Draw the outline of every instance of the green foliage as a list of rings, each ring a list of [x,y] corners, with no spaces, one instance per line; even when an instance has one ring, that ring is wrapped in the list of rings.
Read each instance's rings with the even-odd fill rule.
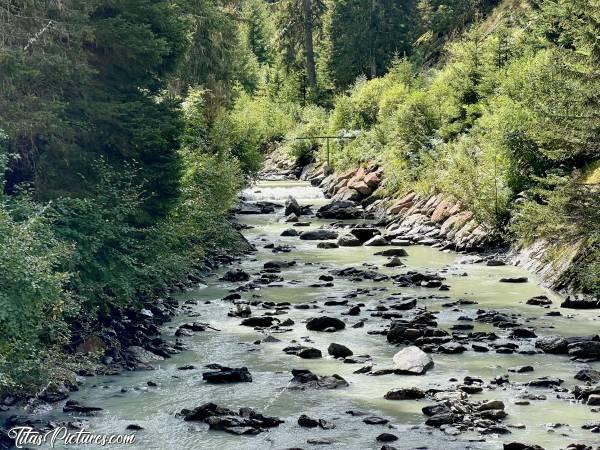
[[[597,186],[582,184],[578,177],[559,177],[553,176],[543,180],[531,193],[533,198],[524,200],[517,209],[514,222],[511,228],[526,245],[542,238],[551,248],[558,251],[563,247],[572,247],[576,245],[582,248],[583,260],[576,265],[574,277],[578,288],[585,292],[596,296],[600,296],[600,230],[598,226],[600,222],[600,197]]]
[[[6,388],[21,388],[39,380],[41,374],[39,362],[43,355],[39,348],[56,348],[68,340],[68,329],[64,318],[73,316],[77,311],[71,295],[65,290],[70,274],[61,269],[62,264],[71,258],[72,248],[57,238],[43,208],[37,206],[25,197],[15,200],[0,195],[0,298],[0,391]],[[27,211],[30,217],[22,218]]]
[[[215,122],[212,132],[212,141],[217,149],[222,152],[229,152],[241,162],[242,171],[249,174],[255,173],[260,167],[262,160],[262,151],[263,145],[283,137],[293,127],[295,106],[284,103],[275,102],[265,95],[253,97],[241,92],[231,111],[223,111]]]
[[[300,138],[326,135],[327,130],[328,116],[326,110],[320,107],[309,105],[302,109],[299,120],[296,125],[287,135],[287,142],[283,143],[283,148],[294,160],[306,162],[312,160],[313,150],[320,145],[323,141],[314,139],[295,139]]]
[[[377,77],[385,73],[396,55],[406,55],[412,52],[412,45],[420,31],[416,2],[400,2],[393,0],[364,1],[358,0],[337,0],[330,2],[325,21],[326,33],[328,42],[327,63],[331,78],[339,88],[346,88],[353,84],[359,76]]]
[[[64,366],[63,344],[69,344],[71,326],[76,323],[79,334],[96,330],[101,319],[115,308],[135,306],[140,297],[152,296],[168,284],[180,280],[207,255],[227,249],[235,252],[245,246],[228,220],[228,215],[246,176],[259,168],[261,142],[285,133],[292,123],[282,112],[264,115],[254,140],[246,143],[243,101],[252,102],[243,92],[258,88],[260,65],[268,55],[250,44],[250,30],[241,25],[239,13],[251,16],[251,10],[231,8],[221,2],[152,0],[97,0],[90,2],[67,0],[57,7],[55,2],[12,2],[0,15],[0,25],[6,32],[0,38],[0,181],[0,284],[0,389],[21,389],[29,392]],[[227,109],[238,92],[233,86],[240,86],[240,105],[230,113]],[[255,4],[267,20],[264,5]]]

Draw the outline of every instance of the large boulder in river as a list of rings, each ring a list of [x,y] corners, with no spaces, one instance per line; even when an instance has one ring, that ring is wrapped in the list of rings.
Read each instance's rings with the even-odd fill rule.
[[[285,209],[284,214],[285,216],[289,216],[290,214],[294,214],[298,217],[302,215],[302,209],[298,202],[294,197],[290,196],[289,197],[285,203]]]
[[[409,346],[396,353],[393,358],[394,366],[394,372],[403,375],[423,375],[434,366],[434,362],[430,356],[419,348],[415,346]]]
[[[246,367],[238,368],[231,368],[218,365],[215,365],[216,370],[202,373],[202,379],[209,383],[213,383],[217,384],[224,383],[247,382],[252,382],[252,377],[249,371]]]
[[[338,239],[337,244],[342,247],[355,247],[360,246],[363,244],[362,243],[358,238],[351,234],[347,234],[342,236]]]
[[[244,319],[241,323],[242,326],[255,327],[268,327],[272,326],[275,322],[280,323],[279,319],[271,316],[259,316],[255,317],[251,317]]]
[[[569,296],[561,303],[561,307],[565,308],[574,309],[595,309],[600,308],[600,300],[576,299]]]
[[[539,337],[535,343],[535,347],[541,350],[546,353],[555,354],[566,354],[568,350],[568,342],[565,338],[556,335],[547,336]]]
[[[330,219],[340,219],[340,220],[361,218],[362,214],[362,211],[354,205],[353,201],[336,201],[321,207],[317,212],[317,217],[321,218]]]
[[[341,344],[333,343],[331,343],[328,348],[328,353],[332,356],[338,358],[343,358],[354,355],[353,354],[353,352],[347,347]]]
[[[250,279],[250,275],[246,272],[240,269],[235,269],[237,270],[231,270],[226,272],[221,279],[221,280],[225,281],[234,282],[240,282],[247,281]]]
[[[309,319],[306,324],[306,329],[313,331],[324,331],[328,329],[332,329],[336,331],[341,330],[345,328],[345,323],[341,320],[336,318],[325,316],[320,316]]]
[[[380,236],[374,236],[374,237],[370,239],[366,242],[363,244],[366,246],[375,246],[373,247],[380,246],[388,246],[389,244],[387,240],[384,237]]]
[[[573,377],[576,379],[582,381],[593,383],[600,383],[600,371],[589,368],[582,369]]]
[[[199,421],[208,424],[210,430],[217,430],[226,432],[237,435],[254,435],[264,431],[268,428],[278,427],[284,421],[276,417],[265,416],[257,412],[251,408],[241,408],[236,412],[212,403],[207,403],[191,410],[187,409],[183,409],[179,414],[186,421]]]
[[[425,398],[425,392],[417,387],[409,387],[405,388],[400,388],[389,391],[385,394],[384,398],[388,400],[416,400]]]
[[[363,243],[371,239],[375,236],[381,234],[379,230],[375,228],[371,227],[357,227],[350,230],[350,233],[358,239],[362,243]]]
[[[292,372],[293,378],[291,381],[291,389],[297,390],[316,389],[335,389],[349,386],[348,382],[343,378],[336,374],[329,376],[319,376],[306,369],[293,369]]]
[[[318,359],[322,357],[322,353],[320,350],[313,347],[302,347],[297,351],[296,355],[301,358],[304,359]]]
[[[324,229],[316,229],[318,230],[305,231],[300,234],[300,240],[330,240],[338,238],[338,234],[336,231]]]
[[[569,356],[579,358],[588,358],[593,359],[600,358],[600,342],[592,340],[586,340],[573,343],[568,345],[568,352]]]

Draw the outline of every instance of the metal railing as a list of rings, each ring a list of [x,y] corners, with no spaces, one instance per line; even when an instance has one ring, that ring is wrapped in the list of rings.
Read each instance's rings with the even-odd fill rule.
[[[356,136],[304,136],[300,137],[296,137],[291,139],[298,140],[311,140],[324,139],[326,140],[327,158],[327,168],[331,168],[331,159],[330,140],[332,139],[351,140],[356,138]]]

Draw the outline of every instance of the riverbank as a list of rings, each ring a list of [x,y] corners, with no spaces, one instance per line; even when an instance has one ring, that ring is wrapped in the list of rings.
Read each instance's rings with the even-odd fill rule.
[[[238,250],[233,254],[213,254],[205,256],[201,261],[189,262],[190,269],[187,275],[167,285],[156,287],[151,294],[140,295],[126,307],[112,305],[108,311],[98,315],[97,319],[90,327],[77,320],[70,324],[70,341],[60,352],[49,355],[45,365],[50,376],[48,381],[25,390],[3,392],[0,396],[0,413],[9,418],[4,427],[0,428],[0,448],[10,448],[11,441],[6,434],[7,429],[23,420],[29,424],[29,418],[52,409],[57,403],[65,401],[78,391],[87,378],[97,376],[114,376],[130,371],[153,369],[152,364],[178,354],[185,349],[181,342],[168,342],[161,337],[160,327],[181,313],[181,307],[174,296],[199,285],[205,276],[223,266],[230,265],[253,248],[238,231]],[[15,422],[9,415],[14,410],[27,414]]]
[[[558,307],[561,298],[537,286],[537,279],[517,267],[474,264],[453,253],[421,244],[330,248],[337,240],[315,241],[300,237],[307,232],[314,237],[323,232],[362,236],[386,231],[367,219],[318,219],[316,212],[329,204],[320,190],[301,182],[266,182],[243,193],[250,208],[242,207],[238,218],[250,243],[258,250],[252,255],[204,276],[201,284],[175,296],[180,312],[160,329],[169,346],[181,342],[186,350],[167,359],[156,359],[148,364],[155,370],[90,377],[71,398],[82,407],[102,408],[92,414],[62,412],[64,401],[27,419],[40,427],[65,421],[101,432],[118,432],[137,425],[138,448],[254,448],[274,445],[281,448],[326,444],[331,448],[381,448],[380,434],[392,435],[402,439],[388,444],[397,448],[500,448],[513,441],[536,443],[545,448],[563,448],[572,442],[593,444],[595,436],[586,424],[593,423],[595,406],[584,404],[594,394],[593,385],[574,377],[584,370],[589,378],[600,368],[579,346],[597,347],[598,317]],[[401,375],[399,352],[418,345],[433,362],[423,364],[425,375]],[[292,194],[304,212],[297,222],[283,223],[285,200]],[[235,413],[240,407],[249,407],[277,421],[254,423],[247,413]],[[398,256],[402,265],[388,265],[395,257],[377,253],[404,250],[408,256]],[[529,276],[528,283],[500,283],[501,278],[516,279]],[[227,409],[218,414],[205,405],[209,401]],[[416,284],[411,272],[428,276]],[[314,317],[329,317],[328,321],[314,324]]]
[[[306,180],[322,189],[327,197],[336,202],[352,202],[362,210],[361,216],[374,219],[386,228],[388,235],[445,250],[493,255],[506,263],[522,267],[537,274],[545,286],[570,298],[572,305],[579,305],[583,309],[600,307],[600,299],[580,293],[576,275],[588,249],[579,244],[558,252],[546,241],[538,240],[527,246],[517,243],[508,235],[479,220],[476,213],[468,209],[460,202],[447,195],[440,194],[423,197],[414,192],[409,192],[399,195],[386,191],[386,178],[384,169],[375,163],[338,173],[327,173],[324,162],[314,162],[304,165],[298,165],[285,153],[276,148],[268,156],[261,176],[266,179],[281,178]]]

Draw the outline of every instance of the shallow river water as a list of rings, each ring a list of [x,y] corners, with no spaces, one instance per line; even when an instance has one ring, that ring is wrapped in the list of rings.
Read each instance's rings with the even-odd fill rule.
[[[439,328],[449,329],[461,315],[474,316],[478,308],[520,313],[526,318],[533,318],[537,334],[583,335],[600,332],[599,312],[581,312],[559,309],[559,297],[540,288],[534,276],[512,266],[488,267],[481,264],[458,264],[459,255],[421,246],[407,246],[406,268],[387,269],[381,265],[388,259],[373,254],[379,249],[372,247],[353,247],[328,250],[317,249],[316,242],[278,236],[289,224],[279,224],[280,214],[239,217],[241,222],[254,227],[243,232],[259,251],[242,261],[239,267],[251,274],[257,273],[268,260],[295,260],[298,264],[281,272],[284,282],[242,295],[249,300],[254,294],[266,301],[298,303],[317,302],[319,309],[290,309],[288,316],[296,323],[292,332],[275,335],[281,342],[256,344],[264,335],[240,324],[241,319],[226,316],[232,304],[219,300],[240,284],[217,280],[228,267],[207,278],[203,284],[179,296],[179,301],[198,300],[191,310],[201,316],[193,319],[185,314],[164,326],[165,337],[171,340],[177,325],[194,320],[206,321],[222,331],[208,331],[183,338],[189,350],[157,364],[155,371],[129,372],[118,376],[90,378],[72,398],[105,409],[100,415],[89,419],[92,430],[103,433],[124,433],[127,425],[134,423],[145,428],[137,433],[137,443],[123,448],[156,449],[277,449],[293,448],[374,449],[382,448],[374,438],[384,431],[396,434],[401,439],[391,444],[401,449],[425,448],[450,450],[467,448],[490,449],[502,448],[502,442],[518,441],[537,444],[549,449],[563,448],[573,442],[598,444],[600,437],[580,428],[583,423],[600,420],[600,413],[592,413],[589,406],[558,399],[553,391],[528,389],[548,396],[547,401],[532,401],[527,407],[513,404],[522,387],[513,385],[505,390],[500,388],[473,395],[472,399],[499,399],[504,401],[508,415],[503,424],[525,424],[525,429],[512,428],[512,435],[484,437],[469,433],[454,437],[423,425],[425,418],[420,409],[431,401],[387,401],[382,397],[390,389],[409,386],[446,388],[453,385],[450,378],[461,380],[468,375],[488,380],[505,373],[511,366],[532,365],[536,371],[524,374],[509,374],[512,383],[547,375],[563,378],[565,388],[575,385],[574,374],[586,365],[572,362],[565,356],[480,353],[470,351],[457,355],[434,354],[435,367],[424,376],[414,377],[391,375],[373,377],[352,373],[362,365],[344,363],[327,356],[327,347],[332,341],[351,347],[355,355],[370,354],[377,369],[389,366],[398,348],[388,344],[384,336],[366,334],[387,327],[388,320],[371,318],[368,310],[392,294],[429,296],[434,292],[421,288],[399,288],[388,282],[355,282],[336,278],[331,288],[308,287],[330,269],[372,263],[383,273],[394,274],[411,269],[449,269],[446,282],[451,289],[434,299],[419,299],[419,305],[438,312]],[[184,421],[174,415],[183,408],[192,408],[209,401],[234,409],[247,406],[286,420],[282,426],[256,436],[238,436],[207,430],[207,426]],[[360,317],[345,316],[349,326],[364,317],[367,321],[364,328],[348,328],[333,334],[307,331],[302,321],[323,311],[337,314],[349,306],[322,306],[326,298],[338,298],[361,287],[388,288],[351,299],[349,305],[361,302],[367,304]],[[292,194],[303,204],[320,205],[327,202],[319,191],[304,182],[259,182],[245,193],[248,199],[282,202]],[[306,368],[320,375],[340,374],[351,384],[348,388],[326,391],[294,391],[286,389],[293,368]],[[253,383],[210,385],[202,381],[203,365],[217,363],[232,367],[248,367],[253,377]],[[305,336],[310,336],[312,346],[320,349],[325,357],[315,360],[304,360],[281,351],[293,339],[299,340]],[[300,428],[296,421],[301,414],[327,419],[337,425],[331,430]],[[344,413],[352,408],[388,418],[393,427],[364,424],[361,419]],[[527,299],[544,293],[555,301],[550,310],[561,310],[563,317],[544,316],[549,310],[524,304]],[[296,246],[294,252],[277,254],[263,248],[269,241]],[[475,300],[479,304],[462,306],[460,311],[440,307],[453,299]],[[529,276],[527,284],[503,284],[498,281],[502,276]],[[332,439],[331,445],[308,445],[307,439]],[[474,322],[475,331],[490,331],[492,326]],[[177,367],[192,363],[196,370],[180,371]],[[555,430],[546,425],[554,423],[567,424]],[[313,229],[325,222],[311,218]],[[254,316],[260,314],[261,307],[253,307]],[[149,380],[157,383],[158,387],[147,387]]]

